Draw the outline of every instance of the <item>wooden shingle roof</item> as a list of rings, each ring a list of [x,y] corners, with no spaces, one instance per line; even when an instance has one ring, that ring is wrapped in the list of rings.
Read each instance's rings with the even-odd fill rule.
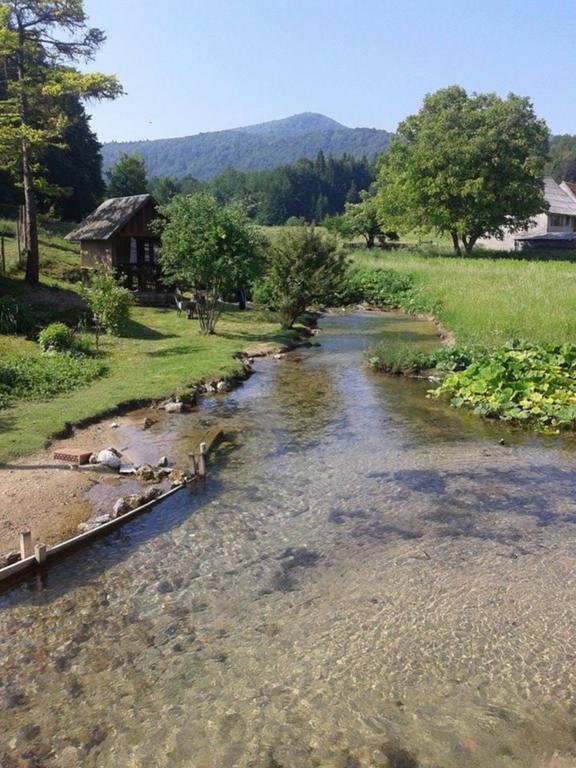
[[[112,198],[105,201],[78,226],[66,236],[66,240],[107,240],[111,237],[120,229],[148,202],[152,200],[152,196],[148,194],[133,196]]]

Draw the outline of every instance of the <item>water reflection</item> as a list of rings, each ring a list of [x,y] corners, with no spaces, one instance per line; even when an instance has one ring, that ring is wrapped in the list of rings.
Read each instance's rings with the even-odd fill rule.
[[[573,628],[576,617],[574,555],[575,475],[571,441],[554,442],[507,431],[423,398],[426,383],[374,376],[363,365],[363,350],[381,334],[411,333],[421,343],[433,343],[433,328],[421,322],[369,315],[325,319],[320,349],[306,350],[293,360],[263,362],[246,386],[226,397],[207,400],[199,413],[170,420],[169,452],[183,457],[197,438],[198,425],[224,424],[231,446],[202,494],[177,496],[108,539],[50,569],[47,589],[38,593],[31,584],[4,595],[0,620],[0,766],[153,766],[207,768],[355,768],[371,766],[437,768],[533,766],[572,765],[575,753]]]

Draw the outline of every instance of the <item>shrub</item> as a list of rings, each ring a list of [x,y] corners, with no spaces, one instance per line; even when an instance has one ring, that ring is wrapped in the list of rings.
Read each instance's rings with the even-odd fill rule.
[[[8,334],[13,335],[26,332],[32,327],[32,320],[27,306],[13,296],[4,296],[0,298],[0,334]]]
[[[346,263],[343,255],[338,249],[337,241],[333,237],[324,235],[313,227],[301,227],[295,226],[285,228],[270,251],[266,279],[269,284],[273,303],[278,310],[282,327],[288,329],[292,327],[296,319],[310,306],[317,303],[324,303],[326,296],[332,296],[341,284],[345,273]]]
[[[252,285],[252,299],[255,304],[263,308],[274,311],[276,309],[273,286],[269,280],[265,278],[261,278]]]
[[[106,369],[103,362],[93,359],[62,354],[53,356],[7,355],[0,359],[0,408],[6,408],[12,401],[26,399],[45,400],[60,394],[73,391],[105,373]]]
[[[74,348],[75,339],[73,331],[63,323],[59,322],[53,322],[41,331],[38,337],[38,343],[41,349],[44,353],[55,352],[67,352]]]
[[[99,335],[103,332],[112,335],[120,335],[129,320],[132,297],[131,292],[120,286],[112,273],[103,270],[93,275],[90,288],[84,290],[83,294],[93,316],[96,330],[96,337],[97,347]]]

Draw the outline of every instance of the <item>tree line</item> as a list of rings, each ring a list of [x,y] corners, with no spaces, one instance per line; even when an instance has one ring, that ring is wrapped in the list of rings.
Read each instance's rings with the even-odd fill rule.
[[[229,168],[208,182],[201,182],[189,176],[180,178],[161,177],[148,180],[143,159],[135,155],[123,155],[107,174],[108,181],[107,192],[109,196],[122,196],[151,192],[159,204],[165,204],[177,195],[203,191],[213,196],[222,205],[235,201],[241,203],[252,219],[261,225],[282,225],[292,219],[318,223],[329,217],[343,212],[346,203],[358,203],[362,190],[367,190],[375,179],[375,165],[366,158],[358,159],[346,154],[338,159],[319,151],[314,161],[303,158],[294,163],[265,171],[244,172]]]

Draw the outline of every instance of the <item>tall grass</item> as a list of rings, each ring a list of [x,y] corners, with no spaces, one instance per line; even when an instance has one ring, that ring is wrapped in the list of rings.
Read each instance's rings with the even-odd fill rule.
[[[429,307],[444,328],[454,334],[459,342],[494,344],[513,338],[520,338],[539,343],[576,342],[576,264],[558,261],[529,261],[485,258],[461,259],[399,252],[370,254],[365,251],[356,251],[351,258],[357,265],[390,268],[413,275],[421,305]]]

